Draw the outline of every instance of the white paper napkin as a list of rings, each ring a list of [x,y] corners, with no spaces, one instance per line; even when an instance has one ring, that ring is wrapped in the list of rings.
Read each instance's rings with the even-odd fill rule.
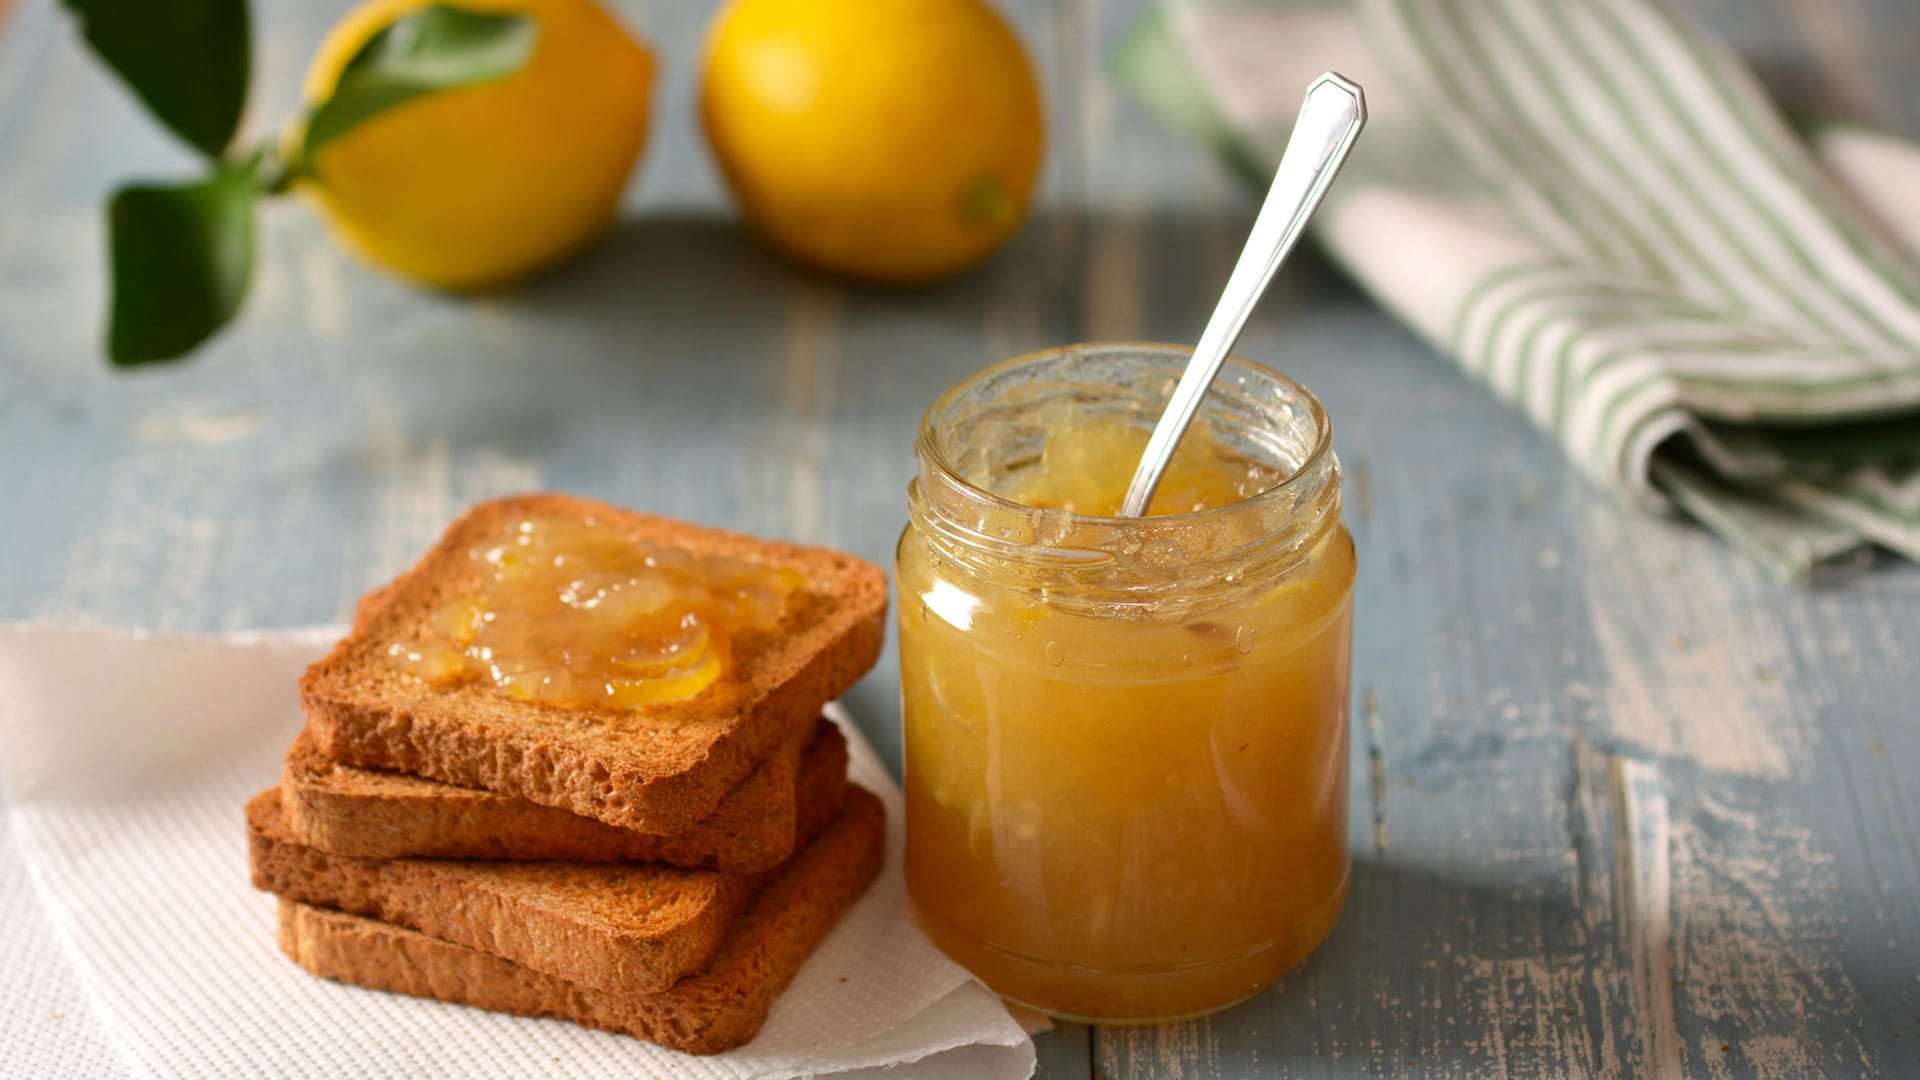
[[[340,632],[336,629],[211,638],[34,626],[0,626],[0,778],[8,804],[10,843],[25,864],[48,919],[0,927],[0,954],[19,955],[14,933],[44,934],[48,922],[84,988],[96,1019],[133,1071],[168,1077],[481,1076],[767,1078],[820,1075],[914,1063],[913,1077],[1027,1077],[1035,1067],[1032,1042],[995,998],[930,944],[911,920],[901,869],[901,794],[858,731],[836,714],[849,740],[852,779],[882,796],[888,811],[889,864],[799,973],[754,1043],[728,1054],[701,1059],[559,1021],[523,1019],[334,984],[312,977],[281,956],[275,944],[274,900],[249,886],[242,807],[247,797],[277,779],[285,747],[300,726],[295,679]]]

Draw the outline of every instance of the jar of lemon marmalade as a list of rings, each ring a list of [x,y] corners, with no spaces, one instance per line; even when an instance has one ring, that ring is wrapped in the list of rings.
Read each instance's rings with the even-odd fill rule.
[[[897,551],[907,814],[906,878],[922,925],[937,944],[1007,998],[1059,1017],[1101,1023],[1147,1023],[1204,1014],[1249,997],[1304,957],[1330,930],[1347,892],[1347,750],[1353,544],[1341,521],[1340,472],[1325,411],[1301,384],[1237,358],[1223,369],[1144,518],[1115,518],[1134,466],[1189,353],[1173,346],[1077,345],[1009,360],[950,389],[928,412],[920,429],[908,527]]]

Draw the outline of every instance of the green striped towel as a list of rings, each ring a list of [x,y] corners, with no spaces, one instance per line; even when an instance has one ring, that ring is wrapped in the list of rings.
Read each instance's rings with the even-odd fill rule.
[[[1308,81],[1327,68],[1355,78],[1369,91],[1370,125],[1316,225],[1321,242],[1376,298],[1556,439],[1584,472],[1637,505],[1687,512],[1783,577],[1804,577],[1817,562],[1875,543],[1920,560],[1920,147],[1860,129],[1827,128],[1801,141],[1737,57],[1651,0],[1363,0],[1353,5],[1305,0],[1164,0],[1120,49],[1118,79],[1168,123],[1206,141],[1264,189]]]

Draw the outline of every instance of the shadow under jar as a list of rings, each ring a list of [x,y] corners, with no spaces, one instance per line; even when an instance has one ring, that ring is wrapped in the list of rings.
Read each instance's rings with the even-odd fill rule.
[[[1246,999],[1303,958],[1330,930],[1347,892],[1347,748],[1353,544],[1340,519],[1340,474],[1323,408],[1299,383],[1236,357],[1218,377],[1148,518],[1123,519],[1074,511],[1115,505],[1189,352],[1169,345],[1077,345],[1011,359],[951,388],[926,414],[916,446],[920,470],[909,490],[911,520],[897,551],[907,814],[906,877],[921,923],[935,942],[1005,997],[1059,1017],[1099,1023],[1149,1023],[1203,1014]],[[1170,489],[1189,504],[1163,514]]]

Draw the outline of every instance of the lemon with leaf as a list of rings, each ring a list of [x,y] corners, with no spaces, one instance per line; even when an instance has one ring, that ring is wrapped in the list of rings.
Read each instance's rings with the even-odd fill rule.
[[[124,185],[110,197],[107,219],[112,280],[106,351],[117,367],[172,360],[195,350],[237,314],[252,276],[257,202],[297,188],[309,195],[349,245],[369,259],[415,281],[451,289],[485,288],[517,280],[567,257],[606,228],[646,136],[653,57],[593,0],[372,0],[349,14],[327,37],[308,75],[304,109],[284,138],[261,148],[235,145],[251,69],[250,17],[246,0],[66,0],[94,54],[205,164],[198,179]]]
[[[984,259],[1019,229],[1043,153],[1043,109],[1032,69],[1016,35],[985,0],[732,0],[709,30],[701,84],[702,119],[708,141],[749,225],[775,247],[800,261],[846,276],[888,284],[914,284],[947,277]]]
[[[472,65],[526,58],[508,73],[433,93],[360,120],[315,144],[314,137],[339,89],[370,78],[383,85],[393,82],[392,64],[369,75],[370,42],[387,52],[417,47],[417,41],[383,41],[406,16],[427,7],[426,0],[373,0],[349,14],[325,39],[308,72],[304,96],[310,113],[288,142],[302,165],[296,186],[314,200],[343,239],[366,258],[418,282],[449,289],[476,289],[510,283],[563,259],[600,234],[614,216],[622,190],[646,139],[653,57],[592,0],[459,0],[467,13],[522,16],[513,33],[473,30],[462,62]]]

